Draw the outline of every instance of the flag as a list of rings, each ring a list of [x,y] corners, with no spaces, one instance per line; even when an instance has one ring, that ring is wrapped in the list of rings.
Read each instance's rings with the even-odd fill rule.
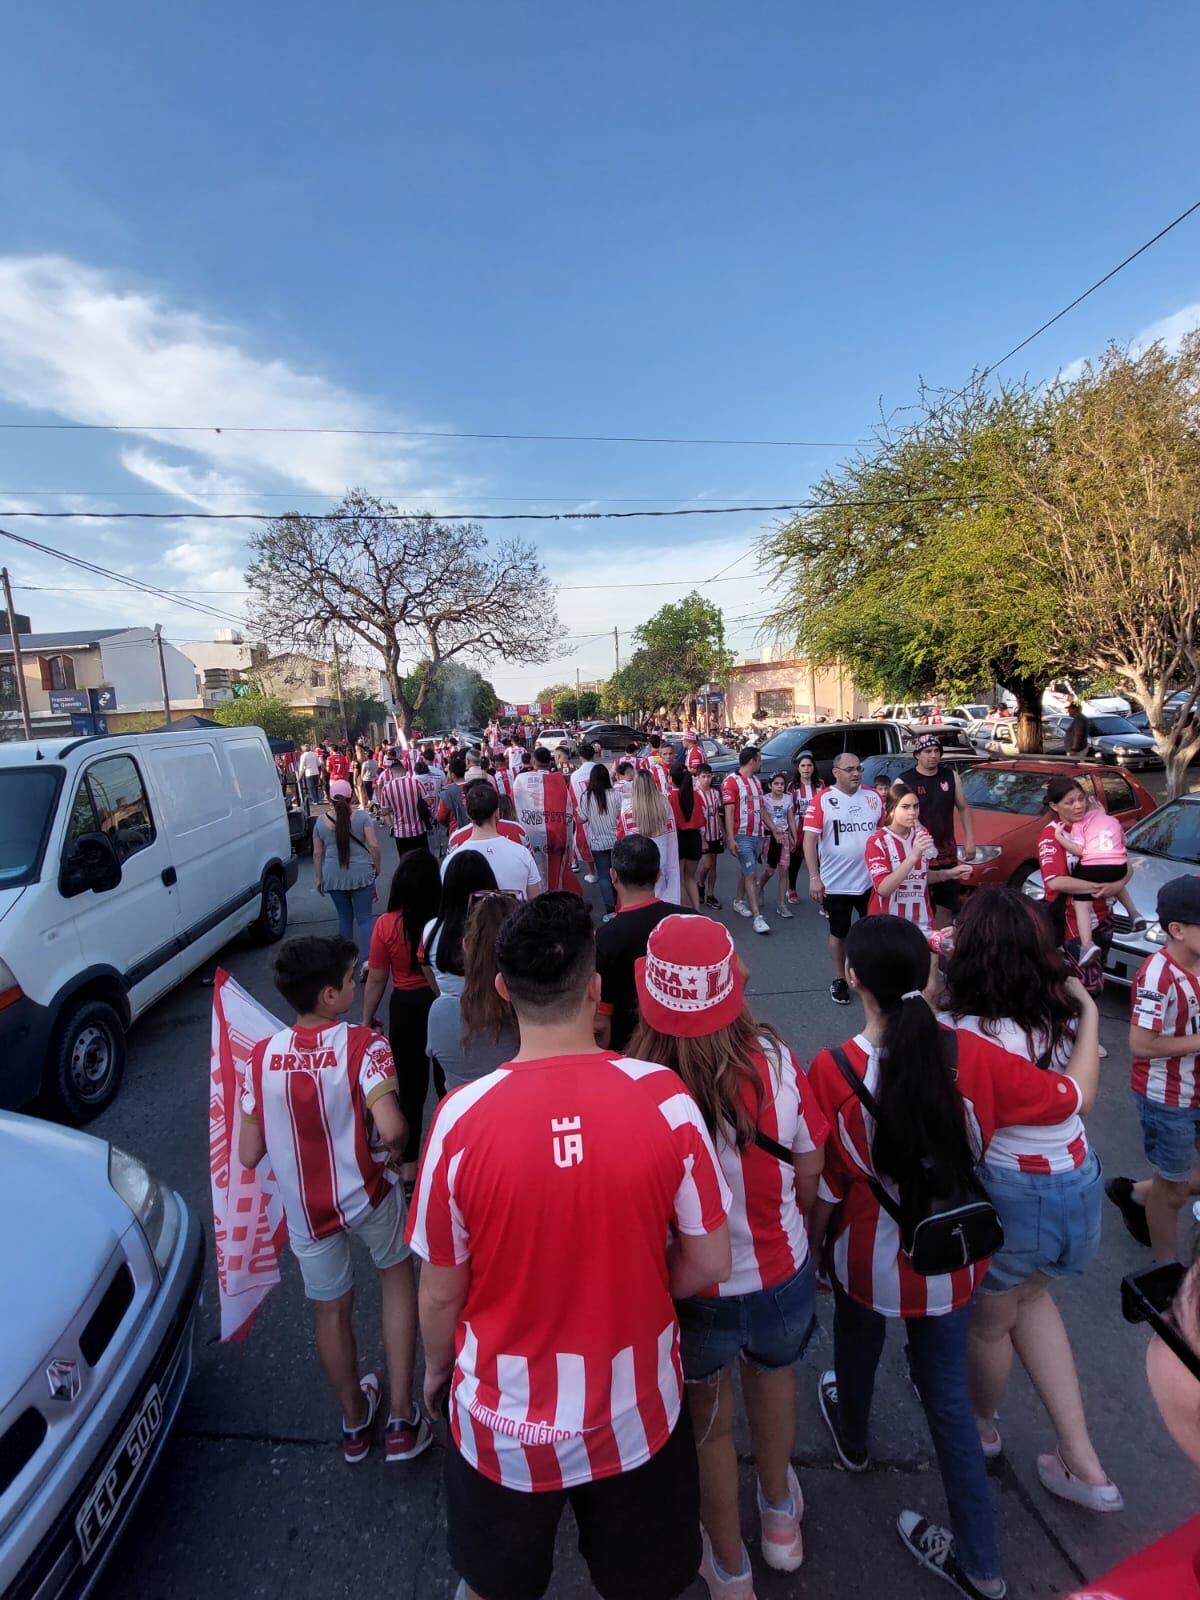
[[[222,1341],[240,1342],[247,1336],[258,1308],[280,1278],[278,1256],[288,1234],[275,1177],[265,1158],[253,1172],[242,1168],[236,1152],[242,1082],[254,1045],[280,1031],[283,1025],[251,997],[222,968],[217,970],[214,986],[210,1071],[210,1163]]]

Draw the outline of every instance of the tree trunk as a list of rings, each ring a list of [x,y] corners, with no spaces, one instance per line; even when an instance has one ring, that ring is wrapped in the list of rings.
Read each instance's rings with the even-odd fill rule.
[[[1020,753],[1040,753],[1043,747],[1042,734],[1042,694],[1044,685],[1040,679],[1025,675],[1014,675],[999,679],[1000,685],[1017,699],[1017,723],[1016,728],[1017,748]]]

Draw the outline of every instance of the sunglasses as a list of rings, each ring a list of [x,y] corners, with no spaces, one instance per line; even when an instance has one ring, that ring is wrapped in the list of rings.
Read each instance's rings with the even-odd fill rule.
[[[521,898],[513,891],[497,889],[482,889],[469,892],[468,903],[471,904],[491,898],[500,898],[517,902]]]
[[[1121,1281],[1121,1304],[1123,1318],[1130,1323],[1148,1323],[1161,1340],[1184,1365],[1194,1377],[1200,1380],[1200,1357],[1183,1338],[1170,1320],[1169,1311],[1186,1269],[1180,1262],[1171,1262],[1128,1275]]]

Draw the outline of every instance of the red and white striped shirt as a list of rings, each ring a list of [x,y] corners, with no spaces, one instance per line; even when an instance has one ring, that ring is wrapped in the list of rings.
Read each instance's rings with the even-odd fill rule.
[[[850,1297],[888,1317],[942,1316],[966,1304],[989,1267],[986,1259],[946,1275],[918,1275],[903,1250],[898,1226],[877,1201],[868,1180],[876,1175],[871,1156],[872,1123],[828,1051],[820,1051],[812,1064],[808,1080],[831,1127],[820,1186],[821,1197],[835,1204],[842,1202],[833,1222],[832,1260],[835,1279]],[[1060,1124],[1076,1116],[1082,1101],[1077,1083],[1058,1072],[1044,1072],[965,1029],[958,1037],[957,1076],[969,1138],[978,1154],[986,1150],[998,1126]],[[879,1050],[861,1035],[842,1046],[851,1065],[877,1099],[880,1079]],[[898,1196],[894,1184],[880,1180],[895,1200]]]
[[[1132,1025],[1166,1037],[1200,1034],[1200,976],[1177,963],[1164,949],[1147,958],[1136,975],[1132,989]],[[1134,1092],[1155,1103],[1186,1109],[1200,1108],[1200,1076],[1196,1052],[1180,1057],[1133,1060],[1131,1084]]]
[[[420,1170],[406,1235],[418,1256],[439,1266],[470,1266],[469,1290],[456,1332],[456,1361],[448,1410],[454,1440],[463,1457],[488,1479],[519,1491],[555,1491],[629,1471],[649,1459],[666,1442],[679,1416],[683,1388],[664,1244],[670,1230],[698,1236],[715,1231],[726,1218],[730,1196],[697,1106],[674,1073],[656,1064],[590,1052],[510,1064],[448,1095],[436,1111]]]
[[[286,1029],[254,1045],[244,1084],[242,1114],[258,1120],[280,1192],[290,1235],[303,1241],[321,1240],[353,1226],[384,1199],[390,1186],[384,1165],[388,1152],[370,1149],[366,1114],[379,1097],[399,1089],[389,1041],[367,1027],[338,1023],[319,1030]]]
[[[931,836],[918,824],[913,837],[901,839],[889,826],[878,830],[867,841],[865,861],[871,878],[872,892],[867,915],[888,914],[913,921],[926,932],[933,927],[932,911],[928,891],[928,861],[922,859],[892,894],[883,897],[879,892],[880,883],[903,864],[913,843]]]
[[[514,781],[513,774],[507,765],[501,764],[495,767],[486,775],[493,786],[501,796],[512,800],[514,795]]]
[[[1089,1147],[1082,1119],[1078,1112],[1061,1123],[1049,1125],[1014,1125],[997,1128],[987,1148],[986,1157],[988,1165],[1027,1173],[1042,1174],[1069,1172],[1082,1166],[1087,1158]],[[1011,1019],[982,1019],[976,1016],[943,1019],[959,1031],[960,1041],[964,1032],[972,1033],[996,1045],[1021,1063],[1037,1065],[1046,1043],[1035,1036],[1033,1053],[1025,1029]],[[1060,1071],[1070,1056],[1071,1045],[1068,1041],[1059,1061],[1052,1060],[1044,1071]]]
[[[746,777],[740,773],[725,776],[722,786],[722,801],[724,806],[732,806],[734,810],[734,835],[756,838],[764,834],[763,788],[756,777]]]
[[[670,783],[668,769],[653,756],[638,757],[635,762],[636,771],[646,771],[651,774],[664,797],[668,797],[670,792]]]
[[[705,843],[714,843],[720,841],[723,833],[722,820],[722,799],[719,791],[711,788],[704,789],[697,787],[696,794],[703,808],[703,817],[702,832]]]
[[[392,834],[398,838],[416,837],[426,831],[418,809],[418,801],[423,798],[419,780],[411,775],[398,773],[394,768],[377,779],[373,797],[377,809],[390,814]]]
[[[733,1197],[729,1217],[733,1262],[730,1279],[703,1292],[709,1296],[741,1296],[780,1284],[800,1270],[810,1256],[805,1221],[795,1201],[795,1170],[753,1142],[739,1151],[730,1128],[719,1130],[717,1154]],[[791,1051],[768,1038],[759,1038],[760,1051],[752,1057],[764,1091],[760,1110],[749,1081],[742,1080],[742,1097],[752,1117],[757,1112],[759,1130],[794,1153],[809,1153],[825,1143],[830,1127]]]
[[[518,822],[496,816],[495,823],[497,832],[502,837],[523,845],[527,844],[527,834],[525,828]],[[451,833],[448,840],[448,852],[472,837],[473,825],[467,824]]]

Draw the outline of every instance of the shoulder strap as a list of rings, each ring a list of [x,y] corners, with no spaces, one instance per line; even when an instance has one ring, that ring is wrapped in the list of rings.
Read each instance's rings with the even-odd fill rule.
[[[774,1157],[789,1168],[793,1165],[793,1154],[778,1141],[758,1129],[755,1134],[754,1143],[763,1150]]]
[[[878,1103],[865,1084],[854,1071],[844,1050],[839,1045],[831,1048],[830,1053],[843,1077],[866,1111],[877,1121],[879,1117]],[[875,1177],[871,1176],[867,1181],[877,1202],[899,1227],[903,1227],[900,1209]]]

